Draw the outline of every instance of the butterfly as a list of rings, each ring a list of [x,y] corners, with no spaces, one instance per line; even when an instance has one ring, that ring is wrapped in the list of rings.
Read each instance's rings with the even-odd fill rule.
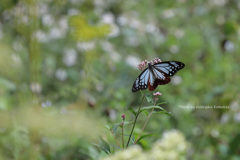
[[[149,63],[148,64],[148,68],[145,69],[137,78],[134,83],[132,88],[132,92],[135,92],[139,90],[144,90],[148,88],[149,88],[150,91],[152,91],[156,89],[158,85],[164,85],[170,82],[170,77],[174,75],[175,73],[183,68],[184,68],[185,64],[181,62],[177,61],[164,61],[166,62],[161,62],[153,64]]]

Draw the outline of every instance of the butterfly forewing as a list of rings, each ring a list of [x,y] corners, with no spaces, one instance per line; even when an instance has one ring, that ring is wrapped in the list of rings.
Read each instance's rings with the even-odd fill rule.
[[[168,75],[171,76],[172,76],[179,70],[183,68],[184,68],[185,64],[181,62],[175,61],[165,61],[167,62],[162,62],[154,64],[153,67],[154,69],[155,67],[158,71],[163,72]]]
[[[146,69],[138,76],[133,85],[132,90],[134,92],[139,91],[137,90],[142,90],[147,89],[148,85],[149,76],[150,72],[148,68]]]

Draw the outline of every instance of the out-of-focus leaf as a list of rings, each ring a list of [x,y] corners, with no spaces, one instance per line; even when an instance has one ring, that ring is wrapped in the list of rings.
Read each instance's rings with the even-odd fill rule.
[[[134,114],[135,117],[137,113],[133,108],[127,108],[127,110],[128,110],[133,114]]]
[[[119,125],[119,123],[118,123],[114,124],[114,126],[112,128],[112,132],[115,133]]]
[[[149,94],[145,94],[145,96],[147,100],[148,103],[153,103],[154,102],[153,98],[153,94],[151,93],[147,93]]]
[[[146,114],[147,117],[149,114],[147,111],[144,111],[142,112]]]
[[[237,154],[239,152],[240,148],[240,134],[236,134],[238,135],[234,136],[230,142],[229,147],[229,153],[230,155],[235,154]]]
[[[161,103],[157,103],[156,107],[157,106],[164,104],[167,104],[167,102],[159,102]]]
[[[143,139],[147,137],[156,136],[158,136],[158,134],[145,134],[147,135],[143,135],[138,139],[137,143],[138,142]]]
[[[153,111],[152,113],[163,114],[167,114],[165,115],[171,116],[171,113],[166,111]]]
[[[140,113],[147,110],[156,109],[164,110],[162,107],[158,106],[149,106],[141,108]]]
[[[103,151],[107,154],[110,154],[111,153],[110,146],[106,141],[101,138],[100,139],[100,146]]]
[[[106,24],[99,26],[95,26],[88,24],[86,17],[82,16],[75,16],[77,15],[70,17],[69,23],[70,25],[73,29],[73,37],[77,39],[77,40],[84,41],[89,41],[93,40],[97,38],[101,38],[104,37],[110,33],[111,29],[111,27],[110,26]]]

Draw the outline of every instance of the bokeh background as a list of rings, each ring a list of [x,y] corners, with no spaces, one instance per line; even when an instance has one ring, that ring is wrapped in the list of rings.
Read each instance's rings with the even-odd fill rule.
[[[158,87],[156,91],[162,92],[159,102],[166,102],[162,107],[171,112],[171,116],[154,114],[149,121],[144,133],[154,133],[158,135],[141,140],[139,144],[143,150],[151,150],[152,146],[162,135],[165,131],[177,130],[183,134],[189,147],[183,159],[227,159],[236,160],[240,159],[240,111],[239,107],[240,91],[239,83],[240,79],[240,0],[196,0],[192,1],[182,0],[173,1],[155,0],[150,1],[142,0],[37,0],[0,0],[0,7],[0,153],[0,159],[97,159],[107,156],[104,152],[93,144],[98,144],[100,136],[110,144],[117,145],[111,134],[104,126],[110,124],[121,122],[121,114],[125,114],[128,121],[133,120],[133,116],[125,108],[136,107],[140,104],[141,92],[131,93],[132,84],[141,71],[136,66],[145,59],[149,61],[156,57],[164,61],[175,60],[184,62],[186,66],[173,77],[170,84]],[[134,135],[138,135],[147,115],[142,114],[139,118]],[[116,137],[120,139],[120,130],[116,132]],[[130,126],[125,133],[130,132]],[[220,106],[217,110],[214,106]],[[192,107],[203,106],[200,108]]]

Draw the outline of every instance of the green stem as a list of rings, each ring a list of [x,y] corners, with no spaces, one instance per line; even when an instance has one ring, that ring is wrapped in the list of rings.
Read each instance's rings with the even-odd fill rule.
[[[124,133],[123,129],[124,131],[124,125],[123,123],[122,129],[122,147],[124,150],[124,134],[123,133]]]
[[[144,94],[142,97],[141,103],[138,109],[138,111],[135,117],[134,123],[130,134],[129,137],[126,148],[128,147],[132,134],[136,124],[137,119],[140,113],[140,108],[141,110],[143,100],[145,96]]]
[[[146,125],[154,110],[154,108],[153,108],[147,118],[141,131],[139,135],[134,143],[135,144],[136,144],[142,133]],[[158,101],[155,101],[154,104],[154,106],[156,106],[156,102]]]
[[[134,143],[135,144],[136,144],[142,133],[150,117],[151,116],[154,109],[154,107],[148,116],[147,119],[148,120],[146,120],[144,125],[138,137]]]

